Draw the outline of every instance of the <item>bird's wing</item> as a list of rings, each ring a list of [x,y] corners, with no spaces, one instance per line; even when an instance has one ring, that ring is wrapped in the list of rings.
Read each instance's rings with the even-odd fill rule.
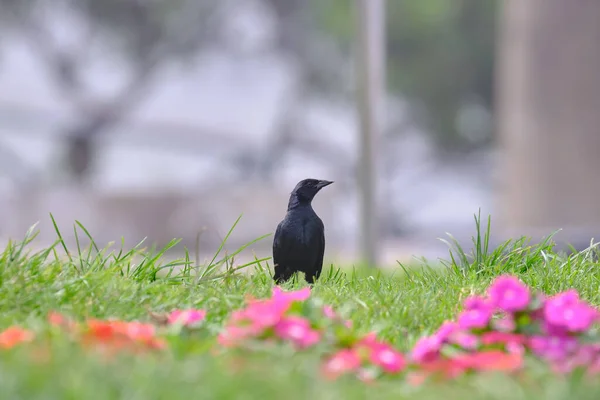
[[[274,238],[273,245],[273,261],[275,268],[279,264],[287,264],[290,258],[299,252],[295,245],[297,241],[293,239],[295,238],[290,234],[290,230],[284,226],[285,221],[282,221],[277,227]],[[280,265],[286,267],[288,265]]]
[[[273,241],[273,262],[275,267],[277,263],[278,263],[281,258],[282,252],[282,223],[284,222],[280,222],[277,226]]]
[[[315,271],[315,276],[318,278],[320,275],[323,264],[324,253],[325,247],[325,238],[324,229],[322,229],[321,232],[319,244],[319,249],[317,254],[317,258],[315,264],[313,268],[313,271]]]

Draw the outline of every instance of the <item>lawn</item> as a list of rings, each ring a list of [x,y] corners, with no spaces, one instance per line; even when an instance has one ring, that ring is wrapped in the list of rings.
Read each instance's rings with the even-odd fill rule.
[[[557,374],[535,357],[527,358],[523,373],[470,373],[455,379],[413,384],[402,374],[385,376],[373,382],[363,382],[350,373],[332,380],[323,373],[323,348],[296,350],[289,344],[255,344],[244,349],[225,348],[216,338],[223,330],[233,311],[244,307],[250,295],[259,299],[271,297],[274,287],[266,260],[236,269],[222,250],[208,265],[196,268],[191,256],[178,261],[165,261],[162,251],[144,250],[140,246],[130,250],[98,249],[82,226],[76,225],[82,239],[79,247],[66,250],[57,228],[57,244],[50,248],[35,252],[28,250],[35,231],[28,232],[23,242],[9,244],[0,256],[0,330],[16,325],[36,334],[31,341],[0,350],[0,385],[3,399],[99,399],[116,398],[139,399],[357,399],[361,398],[478,399],[595,399],[600,396],[600,385],[578,373]],[[418,263],[384,272],[328,267],[310,292],[311,299],[331,306],[336,312],[352,322],[351,333],[359,336],[375,331],[380,339],[406,355],[421,336],[433,334],[445,320],[455,319],[467,297],[484,293],[497,276],[511,274],[533,289],[552,295],[570,289],[576,289],[582,299],[594,305],[600,304],[600,277],[595,246],[576,254],[556,254],[551,238],[531,246],[524,238],[508,242],[494,249],[488,248],[489,231],[483,231],[477,219],[474,242],[464,249],[451,240],[448,260]],[[164,349],[133,352],[126,349],[115,354],[101,353],[92,345],[84,345],[67,330],[49,322],[49,315],[60,315],[81,322],[94,318],[153,323],[166,330]],[[200,309],[206,311],[206,319],[194,330],[178,325],[165,327],[163,318],[175,309]],[[302,279],[282,285],[283,291],[298,291],[307,287]]]

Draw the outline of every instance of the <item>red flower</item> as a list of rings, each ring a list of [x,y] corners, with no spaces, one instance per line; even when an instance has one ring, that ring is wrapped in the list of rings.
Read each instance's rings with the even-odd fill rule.
[[[86,322],[87,331],[84,334],[84,344],[91,345],[106,345],[115,349],[128,348],[132,349],[141,347],[144,348],[161,349],[165,347],[165,343],[162,339],[155,337],[155,328],[153,325],[136,322],[112,321],[104,321],[91,319]]]
[[[526,335],[494,331],[490,332],[486,332],[481,335],[481,341],[483,345],[502,344],[524,344],[528,341]]]
[[[469,353],[461,355],[453,359],[455,363],[465,369],[471,369],[477,371],[498,371],[509,372],[514,371],[522,367],[523,363],[523,358],[521,354],[517,353],[508,353],[496,350],[490,350],[473,353]]]
[[[0,333],[0,347],[5,348],[11,348],[21,343],[31,341],[34,337],[34,333],[30,331],[16,326],[13,326],[8,328]]]

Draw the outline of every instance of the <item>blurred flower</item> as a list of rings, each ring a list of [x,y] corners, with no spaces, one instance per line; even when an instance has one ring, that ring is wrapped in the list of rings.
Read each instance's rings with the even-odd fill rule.
[[[480,338],[483,345],[504,344],[524,344],[527,340],[526,336],[519,334],[510,333],[494,331],[483,333]]]
[[[465,369],[453,360],[445,358],[437,358],[439,359],[432,360],[419,364],[417,369],[410,373],[408,377],[409,383],[413,385],[419,385],[423,383],[431,376],[443,379],[450,379],[458,377]]]
[[[517,327],[515,320],[512,314],[508,313],[510,314],[506,314],[500,318],[493,320],[493,325],[494,329],[501,331],[507,332],[511,332],[515,330]]]
[[[325,316],[326,317],[330,319],[334,319],[338,317],[336,313],[334,311],[332,307],[328,305],[324,305],[323,308],[323,313]]]
[[[436,333],[435,332],[435,336],[441,341],[439,342],[443,342],[447,341],[450,336],[455,332],[460,329],[460,328],[456,322],[450,321],[445,321],[440,327]]]
[[[72,320],[57,312],[52,311],[48,313],[48,321],[50,325],[68,330],[69,331],[73,332],[78,326],[76,322]]]
[[[574,290],[568,290],[546,300],[544,307],[544,317],[549,324],[565,328],[572,332],[582,332],[588,330],[591,326],[598,318],[598,314],[597,310],[579,299],[578,293]]]
[[[286,292],[282,291],[280,287],[276,286],[273,288],[272,297],[273,301],[278,303],[289,304],[296,301],[305,301],[310,297],[311,291],[310,286],[296,291]]]
[[[357,374],[356,374],[359,380],[365,383],[370,384],[368,383],[373,383],[377,377],[377,371],[372,368],[359,368]]]
[[[333,320],[341,320],[340,316],[336,313],[335,312],[332,307],[328,305],[324,305],[323,308],[323,313],[326,318]],[[351,320],[347,320],[343,322],[346,327],[350,329],[351,327],[352,329],[353,324]]]
[[[273,293],[271,298],[258,300],[254,299],[250,299],[245,308],[233,312],[223,331],[218,337],[218,342],[224,346],[234,346],[247,339],[259,337],[280,323],[294,302],[304,301],[308,299],[310,295],[310,289],[309,287],[296,291],[284,292],[277,286],[273,288]],[[299,345],[305,345],[314,340],[318,340],[312,330],[307,332],[302,342],[296,343]],[[293,325],[289,326],[284,324],[285,328],[297,333],[301,327]],[[284,328],[280,327],[280,332]]]
[[[525,310],[529,305],[531,298],[528,287],[521,282],[517,277],[504,275],[495,279],[488,289],[488,295],[493,305],[507,312],[516,312]]]
[[[11,348],[21,343],[32,341],[34,338],[34,333],[28,330],[15,326],[11,326],[0,333],[0,348]]]
[[[483,328],[488,326],[493,314],[493,307],[487,300],[477,296],[471,296],[465,300],[464,305],[465,310],[458,316],[458,324],[462,329]]]
[[[528,345],[534,354],[544,359],[552,361],[563,360],[578,349],[578,339],[571,337],[547,336],[535,336],[530,338]]]
[[[502,371],[507,372],[516,370],[522,367],[523,363],[523,358],[521,354],[517,353],[508,353],[497,350],[488,350],[484,351],[463,354],[452,360],[462,368],[478,371]]]
[[[320,340],[321,333],[311,328],[310,322],[306,318],[295,316],[290,316],[284,318],[277,323],[274,329],[275,333],[279,338],[292,341],[298,348],[303,349],[311,346],[315,344]]]
[[[373,364],[382,368],[385,372],[393,374],[402,371],[406,364],[405,360],[402,354],[388,345],[379,343],[371,349],[370,360]]]
[[[464,349],[471,350],[475,349],[479,344],[479,339],[477,335],[472,334],[462,331],[456,331],[451,335],[450,340],[453,343],[457,344]]]
[[[426,336],[419,339],[416,343],[412,350],[411,355],[411,359],[415,362],[419,363],[428,362],[437,359],[443,343],[437,336],[433,335],[434,336]]]
[[[372,364],[378,366],[384,371],[392,374],[397,373],[404,369],[406,362],[403,355],[397,351],[389,344],[379,340],[373,331],[365,336],[355,344],[355,350],[360,354],[364,354]]]
[[[335,379],[348,372],[356,371],[361,366],[361,360],[357,352],[351,349],[342,349],[327,359],[323,365],[322,371],[325,377],[329,379]]]
[[[158,349],[164,348],[166,344],[161,338],[156,337],[156,331],[154,325],[137,322],[113,321],[106,321],[91,319],[86,322],[87,331],[84,334],[84,344],[91,345],[100,344],[105,345],[109,345],[115,348],[125,348],[129,347],[133,348],[140,345],[147,348]]]
[[[175,310],[170,313],[168,317],[168,323],[171,324],[180,323],[185,326],[194,325],[205,320],[206,315],[206,311],[201,309],[188,309],[186,310]]]

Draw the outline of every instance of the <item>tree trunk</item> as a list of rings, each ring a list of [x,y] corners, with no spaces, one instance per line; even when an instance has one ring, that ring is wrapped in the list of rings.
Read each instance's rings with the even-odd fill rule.
[[[498,195],[498,222],[503,234],[511,237],[525,235],[536,240],[558,229],[564,230],[556,237],[558,242],[569,242],[578,247],[587,246],[592,237],[599,238],[600,230],[600,121],[600,0],[504,0],[500,27],[497,72],[497,127],[501,156],[500,173],[502,180]]]

